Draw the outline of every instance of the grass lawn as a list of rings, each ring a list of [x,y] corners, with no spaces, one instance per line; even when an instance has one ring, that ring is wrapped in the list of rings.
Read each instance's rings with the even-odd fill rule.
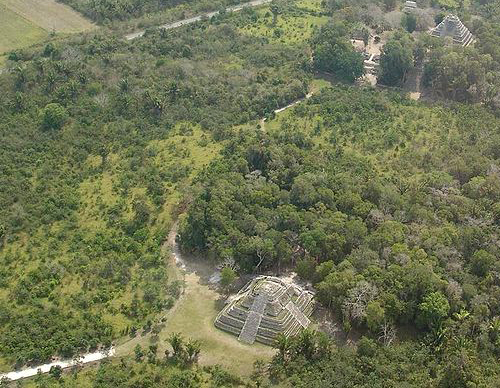
[[[252,345],[247,345],[238,341],[236,337],[217,329],[214,325],[215,318],[220,309],[218,301],[222,296],[204,283],[196,273],[189,272],[183,277],[186,285],[184,293],[173,308],[166,316],[166,324],[164,329],[160,332],[157,344],[160,356],[169,346],[167,340],[170,334],[176,332],[181,333],[184,337],[198,339],[202,345],[202,351],[200,359],[200,365],[207,365],[220,364],[230,371],[245,376],[249,376],[253,370],[253,362],[258,359],[269,361],[275,351],[270,347],[256,343]],[[117,355],[122,356],[133,353],[133,348],[138,344],[146,348],[151,342],[152,338],[147,336],[143,337],[139,336],[118,347]]]
[[[324,16],[314,16],[304,12],[296,15],[292,14],[279,15],[275,26],[272,25],[272,17],[266,7],[258,10],[259,17],[257,21],[240,28],[242,32],[253,36],[266,37],[272,42],[291,43],[300,43],[310,38],[315,28],[324,24],[328,21],[328,17]]]
[[[41,41],[48,36],[48,32],[30,22],[6,7],[2,0],[0,0],[0,24],[1,28],[0,41],[0,55],[6,52],[14,49],[31,45]]]

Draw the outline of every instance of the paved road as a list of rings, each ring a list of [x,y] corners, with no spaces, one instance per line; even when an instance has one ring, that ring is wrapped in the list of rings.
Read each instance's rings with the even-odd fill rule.
[[[208,12],[200,15],[159,26],[158,28],[167,29],[174,29],[180,27],[184,25],[191,24],[201,20],[205,18],[211,18],[219,13],[219,11],[214,11],[212,12]],[[253,7],[265,4],[271,2],[271,0],[256,0],[246,3],[229,7],[225,9],[228,12],[237,12],[241,10],[246,7]],[[124,37],[128,40],[132,40],[144,35],[145,31],[138,31],[127,35]]]

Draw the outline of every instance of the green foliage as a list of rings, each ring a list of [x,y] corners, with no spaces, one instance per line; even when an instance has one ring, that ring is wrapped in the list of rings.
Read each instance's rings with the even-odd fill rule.
[[[431,328],[438,327],[443,319],[448,316],[450,308],[449,302],[443,294],[439,292],[435,292],[424,296],[422,303],[420,303],[419,308],[419,318],[421,323],[426,326]]]
[[[474,274],[481,277],[485,277],[489,272],[492,268],[496,261],[495,256],[484,250],[479,250],[474,253],[471,260],[471,269]]]
[[[187,366],[188,365],[196,364],[198,360],[201,350],[201,345],[199,341],[191,339],[190,338],[187,342],[184,338],[180,333],[173,333],[169,336],[168,341],[172,349],[172,353],[171,357],[173,361],[181,365]]]
[[[192,5],[193,1],[179,0],[144,0],[140,1],[126,0],[94,0],[90,1],[82,0],[62,0],[62,2],[69,5],[91,19],[99,23],[104,23],[115,20],[125,20],[130,18],[137,17],[150,13],[157,12],[178,6],[187,4]],[[221,1],[209,4],[202,1],[197,1],[205,8],[217,9],[218,7],[233,4],[235,2]]]
[[[266,132],[242,129],[236,132],[221,154],[198,178],[199,190],[181,227],[180,242],[184,249],[205,252],[208,257],[233,257],[243,271],[267,271],[278,272],[284,268],[293,269],[314,284],[318,301],[338,315],[345,329],[357,329],[369,337],[366,355],[361,366],[346,349],[334,349],[335,356],[318,359],[291,355],[289,341],[281,339],[276,343],[281,358],[273,364],[271,375],[293,386],[331,386],[346,381],[355,386],[418,386],[443,381],[453,352],[448,335],[461,339],[471,335],[475,341],[467,346],[472,358],[482,354],[495,357],[486,347],[496,348],[494,329],[486,329],[500,307],[495,298],[496,281],[492,275],[498,250],[494,243],[500,231],[495,222],[498,178],[491,168],[497,157],[495,153],[497,118],[483,107],[458,105],[451,108],[427,106],[404,99],[399,95],[336,85],[266,123]],[[468,381],[494,381],[499,372],[495,369],[480,377],[471,372],[464,373]],[[407,339],[402,343],[394,340],[403,329]],[[474,358],[469,368],[474,370],[484,364]],[[481,335],[472,336],[478,322],[482,322]],[[408,373],[396,372],[402,366]]]
[[[367,304],[366,309],[366,324],[368,328],[374,332],[377,332],[385,321],[385,310],[381,305],[379,301],[372,301]]]
[[[62,106],[57,103],[49,103],[41,112],[41,125],[43,129],[48,130],[57,130],[61,129],[67,118],[67,114],[66,110]]]
[[[227,288],[236,280],[237,276],[236,272],[231,268],[226,266],[222,269],[221,274],[221,278],[220,283],[222,287]]]
[[[212,137],[223,139],[229,127],[263,116],[305,94],[308,76],[300,65],[307,52],[302,48],[290,47],[240,35],[230,20],[221,25],[203,23],[174,31],[155,31],[129,44],[109,34],[64,38],[50,45],[33,49],[16,64],[20,70],[1,74],[0,117],[0,156],[5,173],[1,174],[0,217],[1,230],[0,245],[0,301],[11,318],[0,326],[0,352],[5,361],[18,364],[42,362],[57,354],[68,357],[111,342],[126,332],[128,327],[146,327],[158,314],[171,306],[175,297],[167,287],[167,273],[160,249],[169,226],[172,207],[195,173],[215,155],[218,149]],[[133,69],[126,64],[132,59],[135,64]]]
[[[384,4],[387,11],[391,11],[396,7],[397,1],[395,0],[384,0]]]
[[[364,60],[362,54],[357,52],[345,35],[345,26],[329,24],[322,27],[313,38],[313,46],[314,50],[313,59],[313,63],[316,70],[333,74],[341,80],[348,82],[353,82],[364,74],[364,69],[363,64]]]
[[[408,13],[403,16],[402,21],[402,25],[406,30],[407,32],[412,33],[416,30],[417,26],[417,16],[412,13]]]
[[[482,102],[494,109],[500,107],[498,102],[500,79],[500,51],[497,46],[500,42],[500,30],[485,22],[476,32],[478,36],[479,43],[471,47],[464,48],[456,45],[439,47],[431,50],[429,61],[425,64],[424,84],[428,86],[445,97],[458,101],[471,102]]]
[[[379,82],[389,86],[396,86],[401,85],[404,81],[407,73],[413,65],[413,42],[405,35],[396,35],[383,46],[380,62],[380,73]]]

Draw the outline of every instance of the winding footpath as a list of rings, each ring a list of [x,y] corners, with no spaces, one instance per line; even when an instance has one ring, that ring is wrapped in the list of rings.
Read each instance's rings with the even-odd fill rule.
[[[211,11],[213,12],[208,12],[189,18],[166,24],[156,27],[162,29],[174,29],[179,27],[197,22],[203,19],[209,19],[214,16],[219,14],[219,11]],[[270,0],[255,0],[247,3],[231,6],[226,8],[226,12],[237,12],[247,7],[254,7],[269,3],[272,1]],[[126,40],[132,40],[143,36],[146,30],[141,30],[124,36]]]

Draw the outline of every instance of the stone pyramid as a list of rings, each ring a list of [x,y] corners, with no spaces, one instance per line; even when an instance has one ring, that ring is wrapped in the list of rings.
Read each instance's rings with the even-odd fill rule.
[[[267,276],[259,276],[246,284],[235,297],[231,298],[216,318],[214,326],[238,336],[239,341],[251,344],[257,341],[271,346],[279,334],[283,334],[287,336],[296,334],[303,328],[307,328],[310,323],[309,318],[314,308],[313,293],[302,289],[296,285],[285,282],[279,278]]]
[[[431,30],[431,35],[435,37],[444,38],[449,37],[453,39],[453,43],[462,45],[463,46],[468,46],[473,40],[473,36],[467,27],[466,28],[456,15],[449,14],[438,26]]]

